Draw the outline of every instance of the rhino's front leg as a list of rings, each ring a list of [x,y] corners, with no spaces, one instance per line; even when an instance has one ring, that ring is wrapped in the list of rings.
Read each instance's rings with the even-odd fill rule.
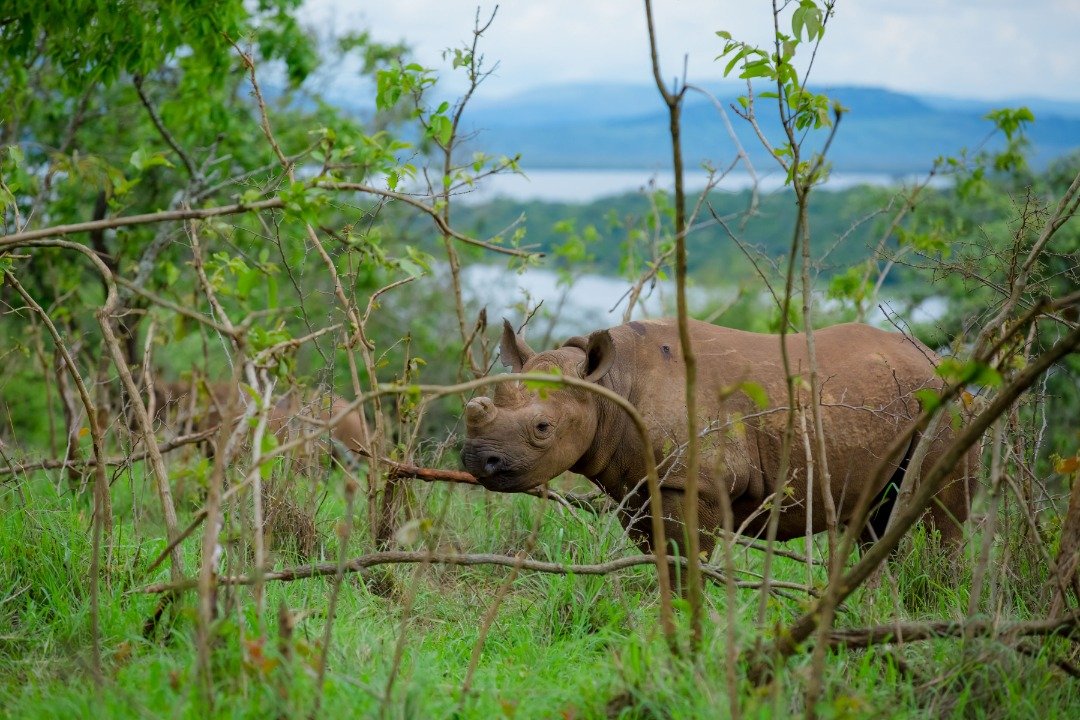
[[[664,522],[665,538],[668,545],[668,554],[686,558],[688,553],[688,537],[685,522],[685,492],[679,488],[663,488],[661,492]],[[706,561],[711,557],[715,544],[715,530],[719,523],[715,522],[710,504],[711,497],[706,491],[699,495],[698,512],[698,528],[699,550],[702,560]],[[686,574],[686,566],[680,563],[671,565],[672,587],[685,596],[687,587],[683,580]]]

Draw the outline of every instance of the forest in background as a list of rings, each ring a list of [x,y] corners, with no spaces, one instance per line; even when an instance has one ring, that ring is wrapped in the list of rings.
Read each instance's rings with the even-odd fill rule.
[[[791,191],[712,193],[699,200],[655,191],[576,205],[500,201],[464,206],[456,197],[486,175],[518,170],[516,151],[482,153],[484,134],[463,141],[462,109],[483,91],[482,37],[499,25],[478,15],[475,43],[450,51],[471,90],[457,102],[431,101],[439,78],[409,60],[407,47],[383,45],[360,33],[318,42],[290,0],[108,4],[79,0],[61,8],[28,2],[0,24],[0,271],[0,713],[14,716],[187,715],[547,717],[820,716],[1071,717],[1080,705],[1077,591],[1080,358],[1065,345],[1077,332],[1080,160],[1074,155],[1032,168],[1027,156],[1029,130],[1040,121],[1027,109],[998,109],[984,120],[994,144],[944,157],[925,170],[954,185],[815,191],[828,162],[813,152],[845,129],[837,108],[784,69],[823,39],[831,3],[792,5],[782,17],[792,56],[734,45],[733,73],[787,92],[789,116],[771,124],[767,162],[788,163]],[[705,609],[675,600],[675,646],[656,621],[665,612],[654,569],[577,477],[553,482],[554,499],[487,494],[456,474],[462,403],[496,364],[497,320],[468,302],[461,268],[478,264],[555,269],[570,290],[582,272],[622,277],[630,294],[679,279],[678,240],[684,239],[691,284],[735,286],[737,295],[701,313],[717,324],[770,332],[807,325],[798,290],[805,286],[816,326],[870,316],[887,295],[896,325],[956,359],[941,371],[962,406],[980,413],[1003,403],[983,440],[985,467],[959,570],[918,527],[903,536],[875,579],[838,598],[839,575],[863,567],[858,552],[830,566],[831,542],[730,541],[706,563]],[[330,463],[293,454],[265,426],[284,391],[324,397],[329,390],[364,405],[371,440],[363,455]],[[378,113],[362,119],[324,100],[304,83],[320,65],[352,55],[372,81]],[[182,422],[160,408],[162,382],[186,384],[197,412]],[[946,299],[947,313],[930,325],[908,327],[903,308],[930,296]],[[784,634],[826,606],[837,616],[803,642],[780,651]],[[518,307],[515,323],[558,310],[537,298]],[[815,138],[805,149],[781,134],[798,123]],[[762,683],[760,657],[770,658],[776,676]],[[718,162],[735,164],[730,147],[717,147]],[[233,410],[242,423],[205,422]]]

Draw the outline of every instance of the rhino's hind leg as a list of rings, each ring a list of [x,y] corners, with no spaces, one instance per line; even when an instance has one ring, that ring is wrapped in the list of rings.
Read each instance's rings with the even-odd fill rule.
[[[978,466],[978,449],[973,447],[946,476],[922,518],[928,533],[936,535],[941,544],[948,546],[959,544],[963,538],[963,526],[968,518],[974,481]],[[896,505],[899,491],[908,468],[910,457],[918,443],[917,437],[912,443],[889,482],[873,500],[867,525],[860,536],[860,547],[864,551],[884,535]],[[939,432],[924,457],[920,470],[919,479],[925,478],[947,449],[952,439],[952,430],[946,429]]]
[[[974,447],[965,454],[954,468],[950,469],[921,519],[928,533],[944,546],[957,546],[963,541],[964,525],[968,519],[979,461],[979,447]],[[939,430],[924,458],[920,470],[920,481],[926,477],[947,450],[953,439],[953,432],[946,422]]]
[[[963,527],[968,518],[979,465],[980,447],[976,446],[967,452],[946,476],[923,517],[928,531],[938,531],[941,544],[948,546],[955,546],[962,543],[964,534]],[[924,477],[939,459],[952,440],[952,432],[938,435],[923,464],[922,472]]]

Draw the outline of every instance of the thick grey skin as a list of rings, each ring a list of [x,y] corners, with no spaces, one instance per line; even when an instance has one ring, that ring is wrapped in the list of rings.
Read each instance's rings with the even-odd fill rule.
[[[513,493],[535,487],[568,470],[585,475],[615,500],[627,500],[622,520],[635,541],[647,551],[650,537],[642,439],[624,411],[593,393],[568,388],[548,393],[546,400],[505,382],[496,386],[494,400],[476,397],[466,407],[467,437],[462,456],[464,466],[488,489]],[[731,495],[736,527],[751,535],[762,532],[767,518],[761,504],[781,486],[779,471],[782,439],[787,421],[787,396],[778,336],[737,331],[690,320],[690,332],[698,364],[699,428],[712,427],[702,440],[699,511],[702,549],[710,552],[721,524],[719,483],[725,482]],[[849,520],[860,492],[890,442],[919,413],[914,391],[942,386],[932,371],[938,357],[915,340],[860,324],[844,324],[815,332],[822,397],[822,414],[832,494],[840,524]],[[664,459],[686,440],[685,374],[675,319],[634,322],[570,341],[561,348],[536,354],[506,325],[502,348],[504,364],[519,372],[543,372],[558,368],[563,374],[589,379],[629,400],[644,418],[649,432],[648,446],[661,470],[666,535],[682,547],[685,534],[681,522],[686,469],[683,463]],[[974,450],[947,480],[925,517],[947,543],[959,540],[968,514],[977,454]],[[806,457],[797,423],[790,464],[789,494],[783,501],[777,538],[785,540],[806,534]],[[804,335],[786,337],[792,371],[809,374]],[[890,471],[872,493],[879,496],[890,479],[898,483],[917,437],[901,455],[886,459]],[[924,472],[934,464],[953,435],[945,421],[923,463]],[[817,474],[812,505],[813,532],[827,528]],[[763,410],[736,387],[745,382],[757,383],[767,392],[768,404]],[[891,507],[885,506],[871,523],[879,535]],[[810,392],[802,386],[800,404],[806,406]]]

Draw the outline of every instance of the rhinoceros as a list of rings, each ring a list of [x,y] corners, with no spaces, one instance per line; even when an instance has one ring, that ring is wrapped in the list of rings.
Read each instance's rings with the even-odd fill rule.
[[[349,402],[338,395],[324,391],[303,393],[290,392],[280,399],[270,411],[268,426],[281,444],[299,437],[314,434],[320,423],[324,424],[347,408]],[[346,450],[354,456],[363,456],[369,449],[367,426],[359,410],[352,410],[339,422],[318,438],[302,445],[291,454],[294,461],[294,468],[308,474],[332,456],[343,461],[342,454]]]
[[[466,439],[462,453],[463,465],[487,490],[522,493],[569,471],[586,476],[621,505],[620,520],[642,549],[651,547],[644,452],[650,452],[659,465],[666,537],[681,545],[686,468],[679,451],[687,440],[685,373],[676,319],[636,321],[569,340],[559,348],[537,353],[505,321],[501,345],[501,361],[514,372],[556,372],[603,386],[627,399],[640,413],[649,431],[646,445],[625,410],[594,393],[571,386],[540,393],[514,382],[497,383],[492,398],[478,396],[466,403]],[[698,366],[697,399],[701,445],[699,492],[700,547],[710,552],[721,524],[720,482],[729,488],[736,526],[748,534],[762,532],[768,513],[761,512],[763,503],[781,488],[781,446],[787,420],[788,400],[779,336],[742,331],[689,320],[689,331]],[[852,322],[815,331],[827,463],[838,522],[848,522],[859,495],[892,440],[918,413],[917,390],[943,386],[934,372],[938,357],[915,339]],[[973,452],[947,478],[924,519],[947,542],[959,540],[968,514],[977,453]],[[787,492],[781,494],[778,540],[790,539],[806,533],[807,459],[799,433],[791,448]],[[863,533],[866,541],[883,532],[917,436],[899,456],[885,458],[890,472],[874,491],[877,508]],[[804,334],[786,335],[791,371],[805,377],[809,368]],[[923,462],[924,471],[934,464],[953,436],[949,422],[943,422]],[[818,475],[812,495],[812,530],[817,533],[827,528]],[[753,382],[768,395],[764,409],[738,388]],[[807,407],[809,392],[798,382],[801,407]]]
[[[192,431],[199,432],[219,425],[223,415],[240,393],[238,386],[223,382],[212,382],[158,381],[154,383],[155,403],[155,418],[159,423],[175,426],[179,429],[189,425]],[[344,398],[324,390],[305,390],[291,389],[275,403],[268,414],[268,429],[283,443],[300,436],[313,434],[319,423],[325,423],[346,408],[348,403]],[[307,471],[331,456],[339,457],[343,449],[357,455],[363,455],[368,445],[366,425],[358,409],[349,413],[324,436],[298,447],[291,455],[297,463],[297,469]],[[236,403],[232,409],[235,415],[230,421],[235,424],[244,410],[242,403]],[[204,454],[213,457],[213,438],[202,443]]]

